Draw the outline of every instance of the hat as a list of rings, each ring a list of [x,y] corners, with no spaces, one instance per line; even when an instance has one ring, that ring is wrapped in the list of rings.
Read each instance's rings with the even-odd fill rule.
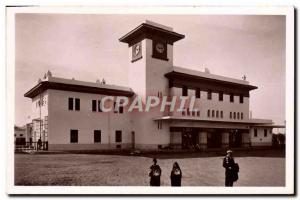
[[[234,151],[230,150],[226,150],[228,151],[225,153],[229,154],[227,153],[232,153]]]

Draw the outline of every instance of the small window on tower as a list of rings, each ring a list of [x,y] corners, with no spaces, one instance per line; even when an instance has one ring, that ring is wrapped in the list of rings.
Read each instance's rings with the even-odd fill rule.
[[[223,92],[219,92],[219,101],[223,101]]]
[[[232,94],[230,94],[230,102],[234,102],[234,95]]]
[[[182,91],[182,96],[187,96],[188,94],[188,88],[185,86],[183,86]]]
[[[197,88],[196,91],[196,98],[200,98],[201,95],[200,88]]]
[[[207,99],[210,100],[212,99],[212,91],[210,90],[208,90],[207,95]]]

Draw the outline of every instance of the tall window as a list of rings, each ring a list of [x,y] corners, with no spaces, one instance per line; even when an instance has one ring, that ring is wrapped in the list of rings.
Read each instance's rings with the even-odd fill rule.
[[[233,118],[236,119],[236,112],[233,113]]]
[[[223,111],[220,111],[220,117],[223,118]]]
[[[79,111],[80,109],[80,99],[76,98],[75,101],[75,110]]]
[[[238,113],[237,111],[237,119],[239,119],[240,115],[239,111]]]
[[[97,101],[96,100],[92,100],[92,111],[95,112],[97,111]]]
[[[213,111],[212,109],[212,117],[214,117],[215,113],[214,109]]]
[[[254,137],[257,137],[257,129],[255,127],[254,132]]]
[[[98,100],[98,112],[102,112],[101,105],[101,100]]]
[[[243,95],[240,95],[240,102],[241,104],[244,103],[244,99]]]
[[[188,88],[185,86],[183,86],[182,91],[182,96],[187,96],[188,94]]]
[[[223,101],[223,92],[219,92],[219,101]]]
[[[216,118],[219,118],[219,111],[217,109],[216,114]]]
[[[230,102],[234,102],[234,95],[232,94],[230,94]]]
[[[71,129],[70,132],[70,143],[78,143],[78,130],[75,130]]]
[[[241,119],[243,119],[243,113],[241,113]]]
[[[264,137],[267,137],[267,129],[264,129]]]
[[[210,110],[208,110],[207,113],[207,117],[210,117]]]
[[[114,113],[118,113],[118,110],[116,108],[116,102],[114,102],[114,107],[113,105],[114,109]]]
[[[200,111],[197,111],[197,116],[200,116]]]
[[[69,98],[68,101],[68,106],[69,110],[73,110],[73,98]]]
[[[212,91],[210,90],[208,90],[207,95],[207,99],[210,100],[212,99]]]
[[[118,142],[122,142],[122,131],[118,130],[115,132],[115,141]]]
[[[230,112],[230,120],[232,117],[232,112]]]
[[[94,143],[101,143],[101,130],[94,130]]]
[[[201,92],[200,94],[200,88],[197,88],[196,91],[196,98],[200,98],[201,94],[200,96]]]

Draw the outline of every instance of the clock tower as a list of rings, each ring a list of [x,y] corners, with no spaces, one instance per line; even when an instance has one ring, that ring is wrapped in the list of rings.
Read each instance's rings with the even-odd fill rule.
[[[147,96],[158,96],[160,97],[169,95],[169,89],[168,80],[164,75],[172,70],[173,66],[173,44],[177,41],[184,38],[184,35],[174,32],[172,28],[148,21],[146,21],[119,39],[120,41],[128,44],[129,50],[129,87],[133,89],[135,95],[141,97],[143,105],[145,105]],[[132,128],[135,133],[136,148],[139,148],[139,144],[142,140],[143,146],[141,148],[156,148],[170,144],[170,134],[168,124],[164,124],[153,121],[153,118],[163,116],[164,112],[160,112],[159,107],[149,111],[141,113],[137,112],[131,114],[132,124]],[[146,140],[149,144],[144,144]]]
[[[172,70],[173,64],[173,44],[177,41],[183,39],[184,35],[174,32],[172,28],[146,20],[146,21],[119,39],[120,41],[128,44],[129,48],[129,61],[130,65],[129,70],[129,85],[135,92],[138,95],[143,99],[147,96],[152,95],[158,95],[159,92],[162,95],[168,95],[168,82],[164,75]]]

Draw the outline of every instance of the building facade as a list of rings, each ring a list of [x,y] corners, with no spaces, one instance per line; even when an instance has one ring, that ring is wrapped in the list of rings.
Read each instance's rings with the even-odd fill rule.
[[[32,99],[32,127],[31,140],[35,143],[39,138],[44,142],[48,142],[49,150],[53,150],[122,149],[158,149],[167,147],[177,149],[200,149],[259,146],[270,146],[272,142],[272,120],[251,118],[249,111],[250,92],[258,87],[249,84],[245,78],[240,80],[212,74],[207,70],[204,72],[196,71],[174,66],[173,61],[173,48],[175,43],[184,38],[184,35],[174,32],[172,28],[152,22],[146,21],[119,39],[121,43],[128,43],[129,65],[129,87],[110,85],[98,82],[94,83],[53,77],[50,72],[35,86],[27,92],[24,96]],[[170,108],[161,111],[159,106],[153,108],[148,112],[129,111],[130,104],[123,106],[116,104],[116,97],[128,97],[132,103],[138,96],[144,107],[149,96],[156,96],[161,100],[167,97],[167,101],[171,102],[174,97],[178,99],[184,97],[189,98],[181,111],[177,111]],[[108,96],[113,97],[104,102],[106,107],[117,108],[107,112],[103,112],[101,105]],[[194,99],[194,109],[190,108],[191,99]],[[177,103],[176,108],[181,107]]]

